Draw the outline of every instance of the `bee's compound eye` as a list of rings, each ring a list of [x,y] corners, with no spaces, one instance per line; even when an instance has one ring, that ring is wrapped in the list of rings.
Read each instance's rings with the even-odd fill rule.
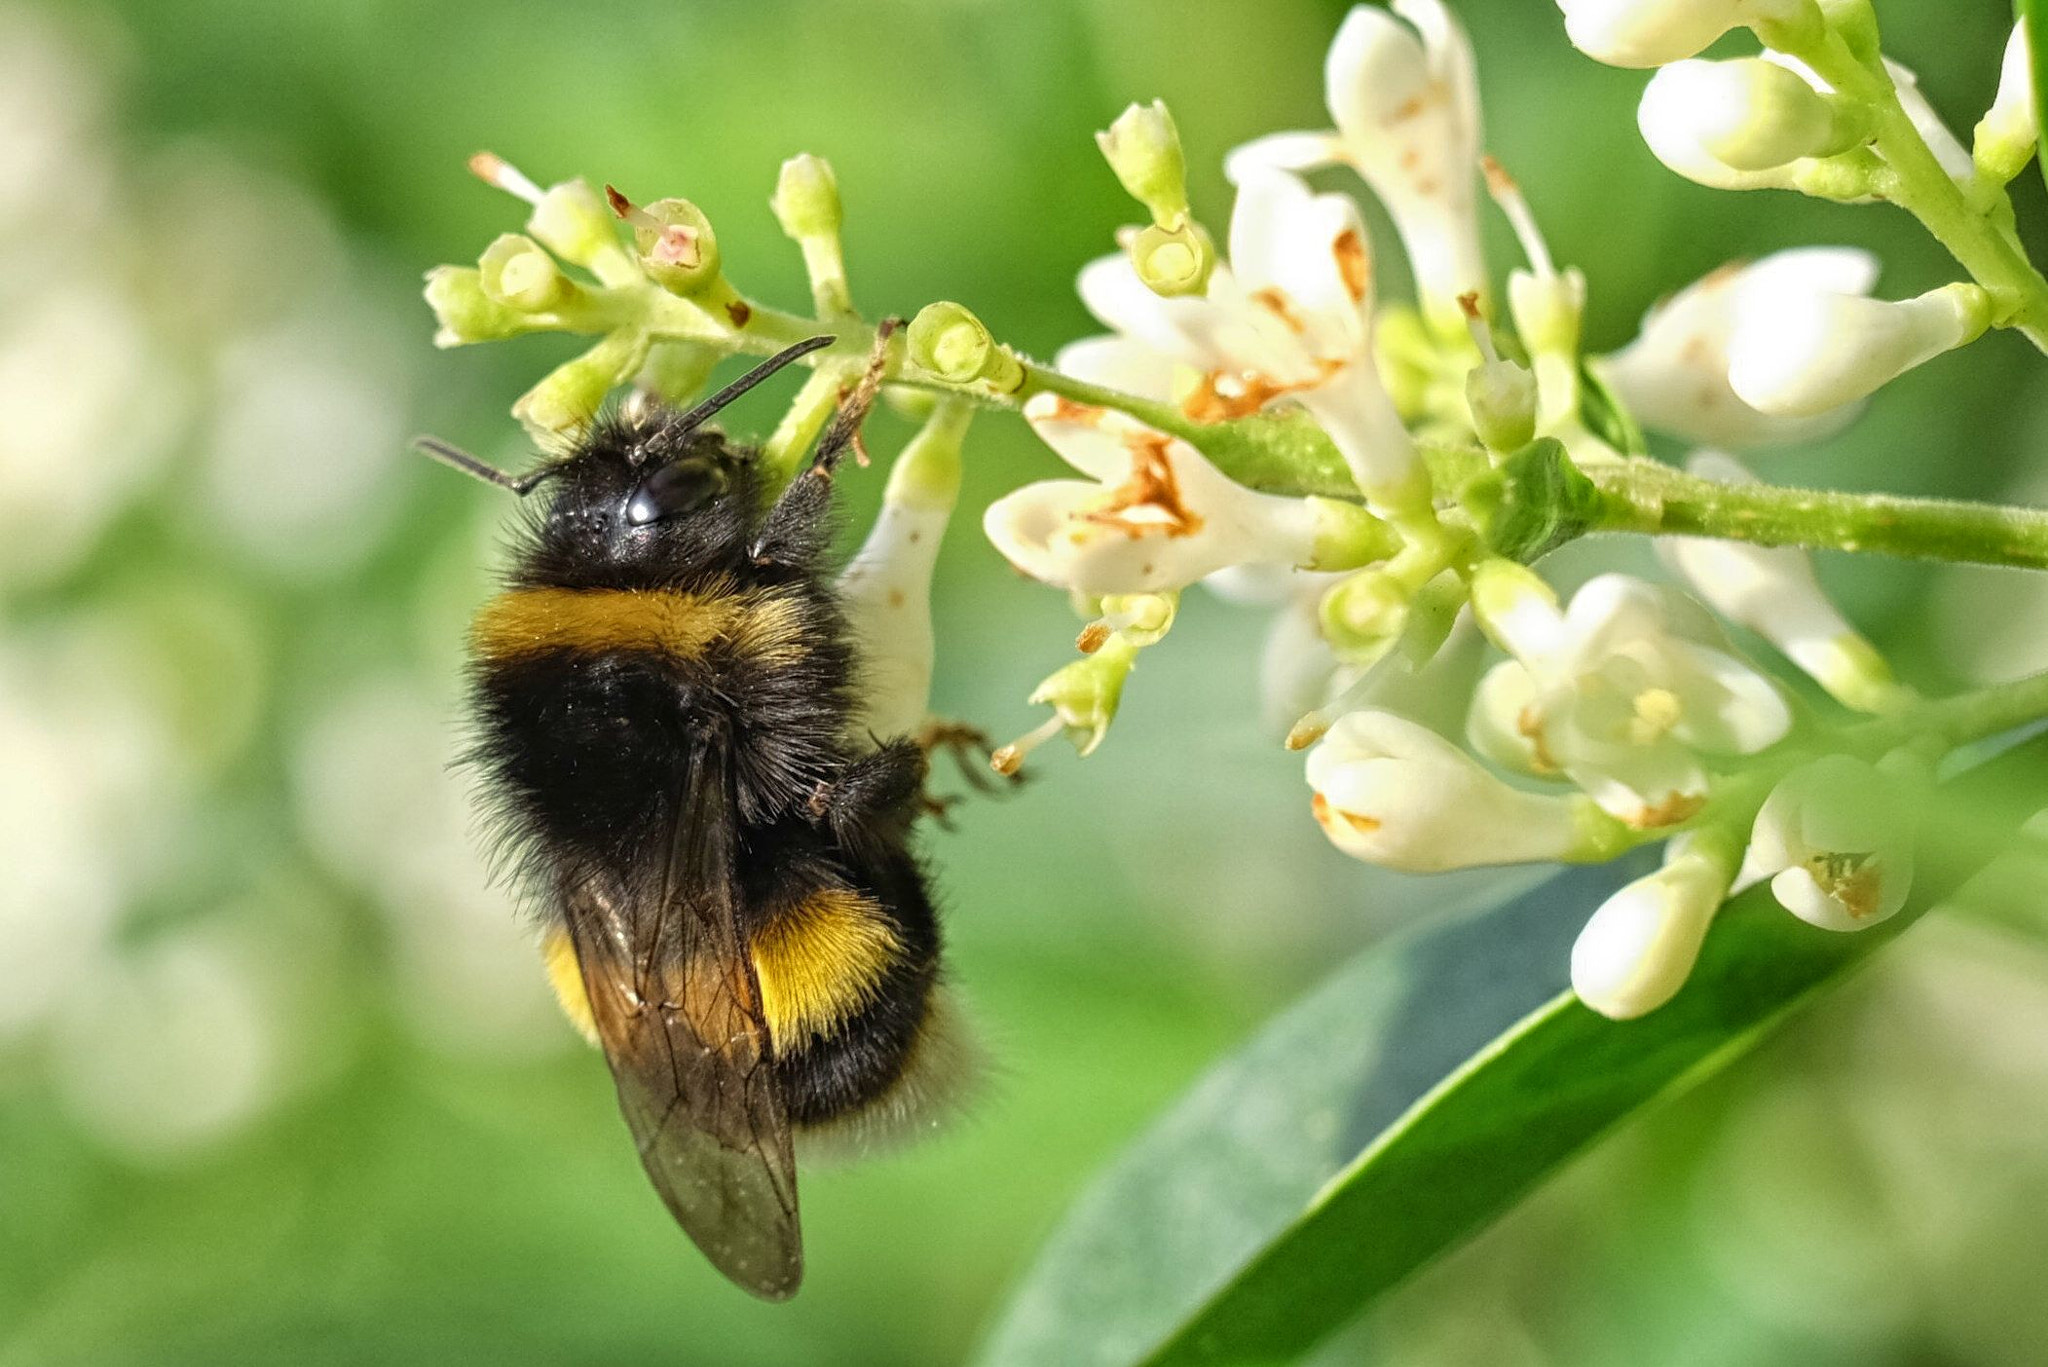
[[[721,467],[700,459],[684,458],[658,467],[647,474],[626,505],[625,517],[630,525],[641,526],[693,510],[726,490],[726,474]]]

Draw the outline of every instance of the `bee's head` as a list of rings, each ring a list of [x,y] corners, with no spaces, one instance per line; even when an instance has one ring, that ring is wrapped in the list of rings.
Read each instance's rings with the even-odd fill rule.
[[[717,429],[686,424],[680,412],[658,407],[602,420],[550,476],[544,520],[547,538],[557,546],[572,547],[591,562],[627,569],[637,564],[681,569],[717,566],[744,547],[759,516],[760,501],[750,451],[731,445]]]

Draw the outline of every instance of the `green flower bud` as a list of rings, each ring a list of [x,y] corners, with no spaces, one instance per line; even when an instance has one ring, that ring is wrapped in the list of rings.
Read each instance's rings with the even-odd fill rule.
[[[770,206],[784,232],[791,239],[800,241],[808,237],[839,234],[842,226],[842,208],[835,175],[828,161],[813,154],[805,153],[786,160],[782,165]]]
[[[553,444],[564,434],[578,431],[590,422],[611,390],[629,379],[645,360],[650,344],[646,334],[636,329],[615,332],[581,355],[551,372],[516,402],[512,413],[542,445]]]
[[[1309,495],[1305,500],[1314,517],[1313,559],[1303,568],[1332,571],[1358,568],[1384,559],[1400,549],[1400,537],[1390,526],[1358,504],[1344,500]]]
[[[606,285],[617,287],[637,283],[641,274],[620,243],[612,220],[596,193],[581,178],[562,182],[544,191],[514,166],[494,154],[480,151],[469,160],[469,168],[478,178],[534,206],[527,224],[528,231],[562,259],[591,271]]]
[[[971,311],[956,303],[943,301],[926,306],[915,316],[908,329],[908,356],[916,365],[951,383],[963,385],[985,380],[1002,392],[1016,389],[1023,381],[1022,367],[1013,355],[996,342],[989,330]]]
[[[1537,416],[1537,383],[1532,371],[1512,361],[1502,359],[1481,362],[1467,373],[1466,398],[1474,429],[1482,442],[1493,452],[1506,453],[1518,450],[1534,440]]]
[[[705,295],[722,281],[717,241],[707,217],[691,202],[677,198],[664,198],[640,208],[615,189],[607,185],[606,192],[614,212],[631,227],[642,270],[660,286],[679,297]]]
[[[1393,644],[1405,627],[1414,590],[1404,578],[1384,568],[1362,570],[1333,585],[1324,595],[1318,609],[1323,638],[1340,657],[1350,663],[1365,664],[1377,659]]]
[[[671,406],[685,407],[704,389],[716,367],[727,353],[717,347],[687,341],[670,340],[653,343],[634,382],[635,389]]]
[[[439,266],[426,273],[423,293],[439,324],[433,344],[445,348],[512,337],[544,325],[532,317],[493,298],[484,288],[481,272],[475,267]]]
[[[1184,221],[1188,213],[1185,160],[1176,126],[1164,102],[1156,100],[1148,106],[1132,103],[1106,131],[1097,134],[1097,144],[1127,193],[1147,207],[1157,225],[1174,228]]]
[[[560,268],[553,257],[534,240],[521,234],[503,234],[493,241],[480,258],[479,267],[483,292],[505,305],[528,313],[554,309],[570,299],[578,289]]]
[[[1132,235],[1126,249],[1140,280],[1156,295],[1167,297],[1198,296],[1205,293],[1216,262],[1215,247],[1205,229],[1185,219],[1173,228],[1149,226]]]
[[[1092,753],[1100,744],[1117,711],[1124,685],[1137,656],[1138,646],[1120,634],[1114,633],[1093,653],[1054,672],[1030,695],[1030,702],[1052,706],[1054,715],[1034,730],[995,751],[990,766],[1003,775],[1015,774],[1030,751],[1057,735],[1067,732],[1082,757]]]

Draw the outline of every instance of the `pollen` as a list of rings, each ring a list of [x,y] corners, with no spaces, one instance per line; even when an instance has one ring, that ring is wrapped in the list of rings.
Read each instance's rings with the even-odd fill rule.
[[[1130,478],[1112,492],[1102,506],[1078,515],[1082,520],[1120,529],[1133,539],[1161,530],[1171,538],[1196,534],[1204,524],[1201,517],[1185,505],[1168,452],[1170,439],[1157,433],[1143,432],[1128,434],[1125,443],[1133,458]],[[1140,510],[1152,515],[1145,517],[1130,516]]]
[[[1665,688],[1648,688],[1637,694],[1633,701],[1633,719],[1630,725],[1631,738],[1638,744],[1650,744],[1664,736],[1683,718],[1682,704],[1676,694]]]

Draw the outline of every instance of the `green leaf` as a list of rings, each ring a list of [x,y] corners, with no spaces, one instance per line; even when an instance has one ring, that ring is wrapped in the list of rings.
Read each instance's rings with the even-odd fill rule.
[[[2048,738],[2037,738],[1966,777],[1943,807],[1969,818],[1923,851],[1914,903],[1888,923],[1853,936],[1817,930],[1784,913],[1760,886],[1724,908],[1690,983],[1671,1004],[1634,1023],[1608,1022],[1560,990],[1571,940],[1606,892],[1648,867],[1640,860],[1562,873],[1495,908],[1366,951],[1207,1076],[1085,1192],[1022,1285],[980,1360],[987,1367],[1231,1364],[1289,1363],[1422,1265],[1472,1235],[1623,1117],[1737,1058],[1823,985],[1845,973],[1959,886],[2039,803]]]
[[[2044,132],[2041,138],[2040,168],[2044,178],[2048,178],[2048,118],[2041,117],[2048,112],[2048,0],[2016,0],[2015,11],[2018,22],[2026,28],[2032,67],[2032,86],[2036,115]]]

